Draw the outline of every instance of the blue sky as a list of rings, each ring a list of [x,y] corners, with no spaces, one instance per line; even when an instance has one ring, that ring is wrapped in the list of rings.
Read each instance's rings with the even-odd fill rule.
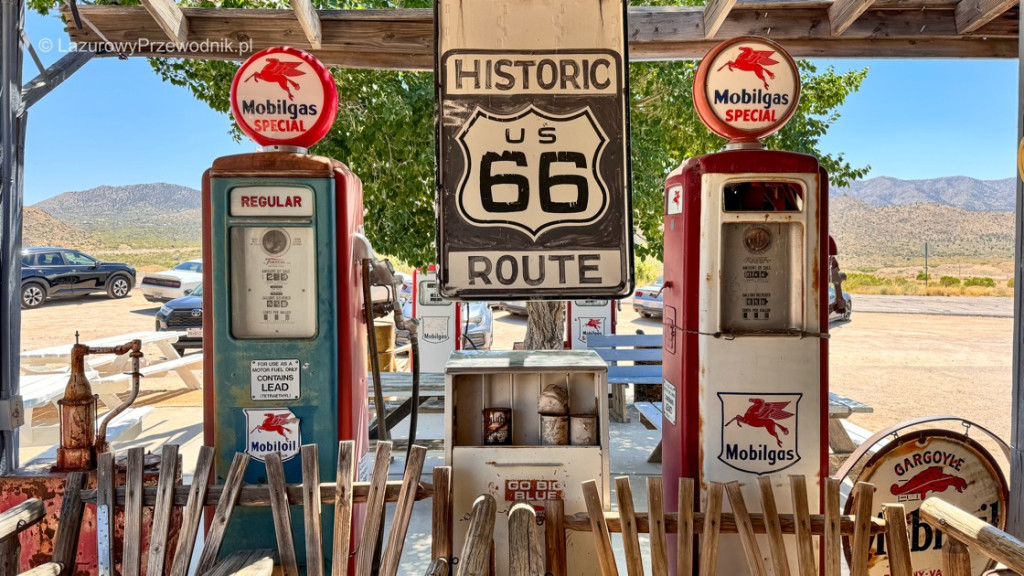
[[[160,81],[145,59],[96,58],[30,109],[26,150],[25,201],[26,206],[67,191],[82,190],[101,185],[119,185],[164,181],[200,188],[202,173],[217,156],[256,151],[255,143],[233,141],[229,133],[230,117],[212,111],[186,90]],[[820,70],[831,64],[839,70],[869,66],[870,70],[861,91],[850,96],[840,111],[841,117],[821,143],[822,151],[843,153],[852,166],[872,166],[868,177],[885,176],[914,180],[965,174],[982,180],[1014,177],[1016,162],[1017,61],[1013,60],[814,60]],[[68,49],[68,37],[56,16],[43,17],[28,11],[26,31],[45,65],[53,63]],[[27,53],[24,65],[26,81],[38,73]]]

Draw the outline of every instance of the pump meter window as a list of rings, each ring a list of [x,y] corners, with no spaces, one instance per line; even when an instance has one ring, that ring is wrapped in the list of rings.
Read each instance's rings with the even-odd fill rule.
[[[232,336],[239,339],[285,338],[309,338],[316,335],[317,304],[316,299],[316,264],[314,229],[310,227],[236,226],[231,228],[231,290]]]
[[[774,181],[746,181],[728,183],[724,185],[723,193],[724,211],[729,212],[801,212],[803,207],[803,188],[801,184],[796,182]]]
[[[424,280],[419,282],[418,291],[418,304],[422,306],[450,306],[453,302],[443,299],[439,291],[436,279]]]

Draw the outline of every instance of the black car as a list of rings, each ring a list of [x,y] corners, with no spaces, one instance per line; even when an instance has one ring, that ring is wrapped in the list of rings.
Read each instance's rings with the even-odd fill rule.
[[[183,331],[187,334],[179,339],[173,346],[181,355],[187,349],[202,349],[203,343],[202,330],[203,318],[202,283],[186,296],[168,301],[158,311],[155,318],[155,330],[160,331]]]
[[[136,270],[127,264],[102,262],[77,250],[53,247],[32,247],[23,249],[22,258],[21,307],[27,309],[38,308],[49,298],[70,297],[105,291],[110,298],[125,298],[136,284]]]

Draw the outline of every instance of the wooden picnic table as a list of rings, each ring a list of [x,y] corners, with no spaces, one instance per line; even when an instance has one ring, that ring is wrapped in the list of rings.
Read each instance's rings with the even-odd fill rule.
[[[54,442],[56,426],[39,428],[33,421],[34,410],[56,402],[62,398],[69,378],[72,345],[68,344],[20,352],[23,373],[20,377],[19,389],[25,412],[25,424],[23,428],[23,440],[30,445],[48,444]],[[202,365],[203,354],[192,354],[182,357],[173,346],[186,332],[172,331],[145,331],[81,342],[91,347],[114,347],[137,339],[142,342],[144,352],[149,349],[139,373],[143,376],[155,376],[174,371],[190,390],[201,389],[201,382],[192,370]],[[122,404],[118,394],[126,391],[131,381],[131,359],[129,355],[93,354],[85,356],[86,376],[103,406],[110,410]],[[117,417],[133,429],[137,428],[148,409],[133,409]]]
[[[411,414],[412,408],[411,390],[412,386],[412,372],[381,372],[381,382],[384,399],[394,398],[405,399],[394,409],[389,411],[384,420],[386,426],[389,431],[399,422]],[[440,373],[420,373],[419,406],[434,398],[443,398],[445,391],[445,375]],[[374,420],[370,427],[370,438],[375,440],[378,436],[377,431],[378,421]],[[371,404],[373,399],[373,379],[372,374],[368,374],[369,391]],[[417,440],[417,444],[427,444],[430,448],[434,447],[431,442]]]

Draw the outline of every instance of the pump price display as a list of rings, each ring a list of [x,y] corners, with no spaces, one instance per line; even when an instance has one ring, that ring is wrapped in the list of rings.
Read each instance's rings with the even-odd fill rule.
[[[437,65],[441,120],[438,124],[439,276],[441,293],[448,298],[483,299],[494,296],[540,299],[627,295],[631,289],[632,236],[626,123],[625,6],[621,1],[603,0],[516,2],[509,0],[483,0],[471,3],[441,0],[437,4],[439,59]],[[505,27],[495,35],[493,21],[507,18],[530,25]]]

